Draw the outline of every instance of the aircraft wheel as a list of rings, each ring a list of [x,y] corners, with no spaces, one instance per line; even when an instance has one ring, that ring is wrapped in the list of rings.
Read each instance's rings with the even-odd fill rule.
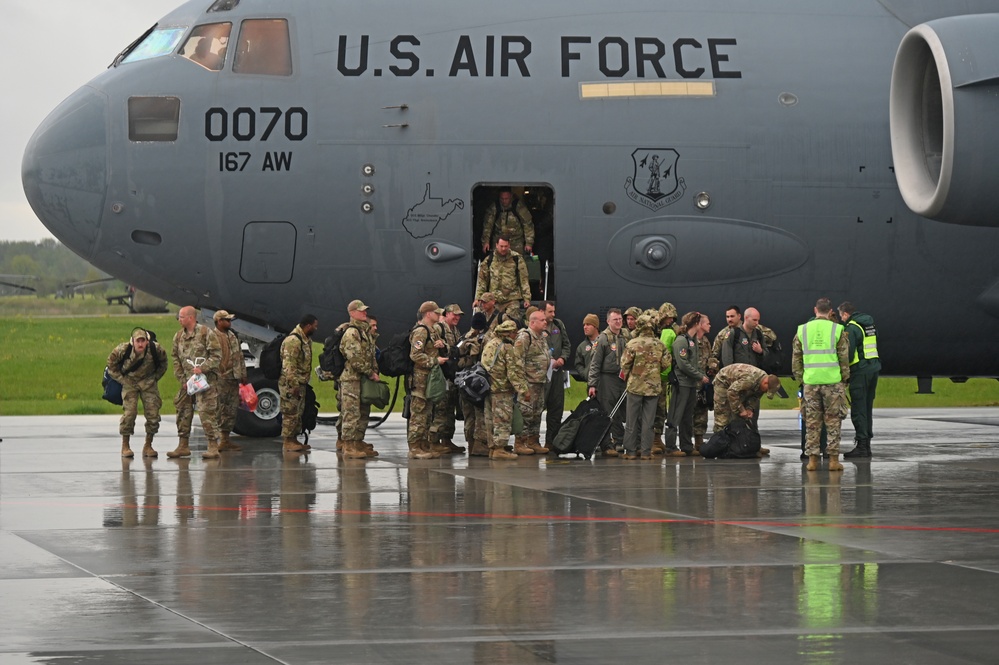
[[[258,397],[257,410],[250,412],[240,409],[237,413],[234,429],[236,433],[244,436],[262,438],[273,438],[281,435],[281,417],[278,381],[265,378],[261,372],[250,370],[250,379]]]

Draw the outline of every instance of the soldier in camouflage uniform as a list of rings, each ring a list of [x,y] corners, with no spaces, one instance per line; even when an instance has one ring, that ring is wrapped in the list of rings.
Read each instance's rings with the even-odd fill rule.
[[[458,390],[450,379],[447,383],[447,392],[444,400],[435,406],[433,423],[430,428],[431,440],[447,450],[445,454],[460,454],[465,452],[465,448],[454,444],[453,440],[456,430],[456,411],[460,408]],[[437,334],[445,343],[445,347],[449,360],[456,365],[460,353],[459,346],[462,336],[458,328],[463,311],[458,304],[449,304],[444,309],[443,318],[436,323]]]
[[[486,291],[480,296],[478,302],[478,308],[485,318],[486,323],[483,332],[488,337],[494,334],[495,328],[504,321],[510,319],[507,315],[496,307],[496,296],[491,292]],[[514,321],[519,324],[520,321]]]
[[[174,401],[177,413],[176,420],[179,441],[176,449],[167,453],[169,458],[190,457],[189,441],[194,410],[194,402],[197,398],[201,422],[210,448],[214,445],[217,450],[218,435],[214,418],[217,407],[217,389],[209,383],[209,388],[195,397],[187,393],[187,381],[192,375],[204,373],[199,365],[208,358],[207,339],[208,329],[197,322],[194,307],[186,306],[179,310],[178,319],[182,328],[174,336],[172,346],[173,368],[174,374],[179,383],[179,389]]]
[[[806,470],[813,471],[818,468],[820,457],[820,435],[823,421],[828,432],[829,471],[842,471],[843,467],[839,460],[839,448],[841,433],[841,422],[847,412],[846,392],[845,385],[850,379],[849,342],[844,326],[833,321],[834,312],[828,298],[820,298],[814,308],[815,318],[799,327],[793,342],[792,361],[792,372],[795,379],[803,382],[805,410],[806,444],[805,453],[810,457]]]
[[[490,377],[491,391],[486,400],[486,421],[491,424],[490,459],[499,460],[517,459],[517,454],[505,451],[511,433],[512,419],[515,398],[519,395],[520,403],[529,403],[531,396],[525,375],[523,362],[514,349],[513,338],[517,330],[516,324],[511,321],[505,321],[496,327],[495,334],[486,344],[482,352],[482,363]]]
[[[766,393],[771,400],[780,388],[779,378],[749,364],[736,363],[720,369],[714,379],[714,432],[720,431],[737,417],[752,420],[754,426],[758,424],[761,396]],[[761,454],[768,454],[770,450],[761,448]],[[717,363],[717,359],[711,359],[710,363]]]
[[[658,398],[662,390],[661,373],[669,371],[671,364],[670,354],[655,336],[653,316],[645,312],[636,319],[635,337],[628,342],[621,359],[621,377],[627,381],[627,421],[624,440],[624,459],[637,459],[639,452],[642,459],[652,459],[653,422]]]
[[[528,278],[528,270],[524,257],[511,249],[509,239],[501,236],[497,241],[495,251],[481,262],[476,287],[476,297],[473,306],[478,306],[484,293],[489,292],[495,296],[496,308],[519,321],[521,316],[521,306],[525,309],[530,306],[531,293]]]
[[[465,439],[469,446],[469,456],[488,456],[491,432],[486,425],[484,404],[475,404],[461,393],[459,398],[463,416],[464,431]],[[471,329],[464,336],[459,345],[461,351],[459,355],[459,371],[470,368],[481,359],[481,352],[487,327],[486,317],[481,311],[472,315]]]
[[[540,427],[545,398],[548,368],[551,362],[551,352],[548,345],[546,328],[547,322],[544,312],[537,310],[530,315],[527,328],[518,332],[514,346],[517,356],[523,364],[531,400],[521,403],[524,422],[524,431],[515,437],[514,452],[520,455],[545,454],[549,450],[540,444]]]
[[[637,319],[642,313],[641,307],[633,306],[627,308],[624,312],[624,325],[623,330],[627,338],[630,339],[635,336],[637,327]]]
[[[535,230],[532,216],[527,208],[520,200],[515,198],[509,188],[502,188],[499,194],[498,202],[490,206],[485,215],[481,240],[484,253],[488,253],[492,244],[496,243],[498,237],[506,237],[516,253],[531,254],[534,244]]]
[[[588,314],[584,317],[583,324],[584,339],[575,349],[573,368],[572,376],[583,383],[588,382],[588,377],[590,361],[599,336],[599,319],[596,314]]]
[[[692,429],[695,452],[699,452],[703,442],[704,435],[707,431],[709,416],[709,399],[713,399],[713,393],[710,382],[701,386],[696,392],[694,411],[692,422]],[[701,370],[709,379],[713,378],[717,370],[717,365],[710,363],[711,344],[706,336],[698,339],[699,353],[699,365]]]
[[[152,447],[153,436],[158,432],[162,403],[157,383],[167,370],[167,357],[164,349],[150,340],[148,332],[138,327],[132,333],[130,341],[117,345],[106,360],[109,375],[122,385],[123,412],[119,426],[122,442],[121,456],[127,458],[135,457],[130,448],[130,437],[133,433],[137,412],[138,399],[142,399],[145,421],[145,440],[142,457],[157,457],[158,453]]]
[[[340,351],[345,361],[343,370],[338,380],[338,397],[340,402],[341,450],[344,457],[351,459],[361,459],[378,456],[378,452],[364,440],[370,414],[370,405],[363,403],[361,399],[362,382],[366,379],[373,381],[380,381],[375,352],[375,342],[368,319],[367,306],[360,300],[353,300],[348,305],[347,310],[350,321],[346,323],[340,343]]]
[[[283,420],[282,427],[283,451],[298,453],[307,451],[311,446],[299,443],[296,438],[302,430],[302,421],[308,384],[312,371],[312,337],[320,325],[315,315],[305,314],[300,322],[282,342],[280,351],[281,361],[281,374],[279,380],[280,403]]]
[[[435,326],[443,312],[436,302],[428,301],[422,304],[419,310],[421,318],[419,322],[412,330],[409,337],[411,351],[410,357],[414,364],[414,370],[411,376],[408,391],[410,402],[410,417],[408,422],[407,437],[410,457],[416,459],[429,459],[438,458],[446,449],[430,440],[430,428],[433,418],[433,404],[426,399],[426,391],[430,370],[436,365],[443,364],[447,359],[446,355],[441,356],[439,351],[445,348],[445,344],[436,333]]]
[[[242,448],[230,441],[230,435],[234,427],[240,402],[239,386],[248,382],[244,359],[239,340],[230,329],[231,321],[236,317],[225,310],[218,310],[213,317],[215,327],[207,334],[207,361],[202,367],[203,371],[211,371],[215,378],[218,395],[215,419],[219,434],[218,451],[238,451]]]
[[[661,373],[662,391],[657,404],[654,428],[655,436],[652,449],[654,455],[662,455],[666,451],[662,433],[666,430],[666,425],[669,403],[673,393],[673,386],[669,380],[669,371]],[[660,341],[671,356],[672,343],[681,330],[679,325],[676,321],[678,315],[675,307],[672,303],[666,302],[660,306],[658,311],[659,317]]]

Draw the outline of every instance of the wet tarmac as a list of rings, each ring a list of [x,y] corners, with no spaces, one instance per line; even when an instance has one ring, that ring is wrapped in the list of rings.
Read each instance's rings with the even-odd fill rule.
[[[999,409],[877,410],[873,461],[847,463],[843,474],[803,470],[795,412],[764,412],[760,427],[773,455],[760,461],[675,460],[646,462],[615,459],[499,462],[462,456],[425,462],[407,460],[403,421],[394,417],[366,438],[382,452],[375,461],[337,460],[333,428],[317,429],[309,456],[283,455],[276,441],[238,440],[245,449],[213,462],[198,458],[205,442],[199,429],[192,460],[168,460],[163,453],[175,444],[173,419],[164,419],[157,460],[119,458],[116,416],[0,417],[0,663],[245,664],[270,663],[669,663],[949,664],[999,661]]]

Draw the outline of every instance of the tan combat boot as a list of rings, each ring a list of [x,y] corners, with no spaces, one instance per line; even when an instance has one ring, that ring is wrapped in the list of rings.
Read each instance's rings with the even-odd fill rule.
[[[834,454],[829,456],[828,471],[843,471],[844,466],[840,463],[838,454]]]
[[[430,451],[436,454],[437,458],[438,457],[451,454],[451,449],[441,441],[438,440],[428,441]]]
[[[180,436],[177,448],[174,450],[167,452],[167,458],[176,458],[189,457],[191,456],[191,452],[189,448],[189,438]]]
[[[530,436],[527,442],[528,447],[536,454],[547,454],[549,451],[549,449],[540,444],[540,435],[535,434]]]
[[[518,455],[532,455],[536,453],[532,448],[528,446],[528,438],[525,434],[515,435],[513,452]]]
[[[147,433],[145,440],[142,455],[144,457],[154,458],[158,457],[158,452],[153,448],[152,443],[153,439],[153,435]]]
[[[344,442],[342,438],[338,438],[336,442],[336,452],[341,455],[344,449]]]
[[[519,456],[515,453],[507,452],[504,448],[492,448],[489,452],[489,458],[492,460],[516,460]]]
[[[134,458],[134,452],[130,448],[130,435],[123,435],[122,440],[121,457],[126,458]]]
[[[242,447],[230,441],[230,433],[222,433],[220,442],[218,448],[220,452],[230,451],[234,452],[241,451]]]
[[[430,451],[429,447],[430,445],[428,441],[423,440],[413,442],[410,446],[409,457],[413,459],[418,459],[422,460],[433,459],[439,456]]]
[[[377,457],[380,453],[376,450],[372,444],[362,441],[361,440],[360,446],[365,452],[367,457]]]
[[[700,456],[700,450],[703,444],[703,435],[694,435],[694,452]]]
[[[282,450],[285,452],[304,452],[308,449],[301,444],[294,438],[285,438],[283,441]]]
[[[806,471],[814,471],[818,469],[820,464],[820,455],[810,455],[808,463],[806,466]]]
[[[662,437],[662,433],[657,433],[653,442],[651,451],[653,455],[663,455],[665,452],[665,446]]]
[[[346,459],[366,459],[368,455],[361,442],[357,441],[345,441],[343,448],[343,457]]]
[[[219,447],[219,441],[215,439],[209,439],[207,450],[201,454],[202,459],[216,459],[220,458]]]

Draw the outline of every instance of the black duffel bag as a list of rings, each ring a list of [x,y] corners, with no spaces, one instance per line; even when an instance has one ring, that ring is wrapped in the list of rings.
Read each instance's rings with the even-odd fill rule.
[[[761,438],[758,431],[751,422],[744,419],[735,419],[722,430],[713,434],[709,440],[702,445],[700,450],[702,457],[722,459],[743,459],[756,458],[761,448]]]
[[[111,403],[119,406],[123,404],[122,385],[110,375],[108,367],[104,371],[102,382],[103,392],[102,398]]]

